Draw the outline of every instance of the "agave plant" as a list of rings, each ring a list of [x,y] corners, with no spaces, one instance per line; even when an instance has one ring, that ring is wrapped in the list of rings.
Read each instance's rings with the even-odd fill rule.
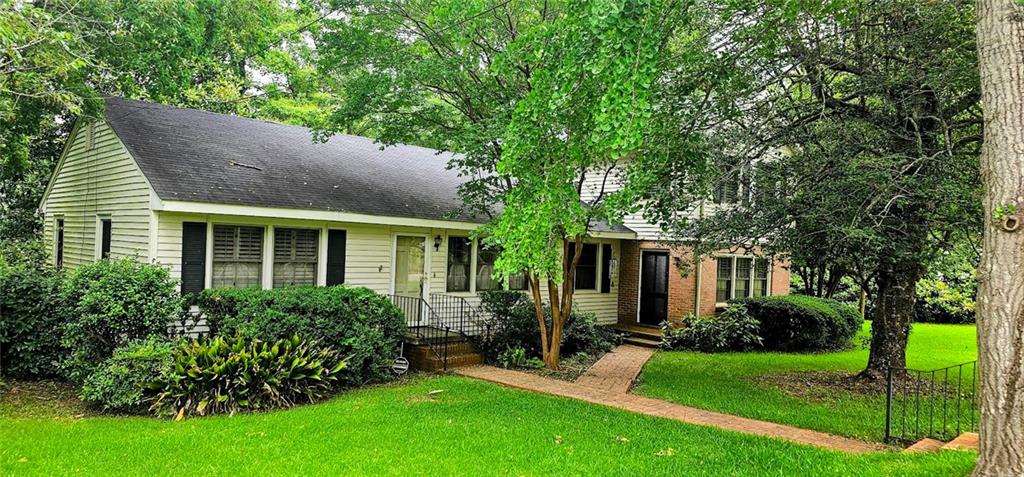
[[[185,342],[175,350],[173,372],[153,385],[157,392],[150,408],[158,415],[172,415],[179,420],[186,416],[261,410],[286,407],[318,401],[334,390],[339,372],[347,365],[332,349],[315,346],[296,336],[271,343],[255,339],[216,337]]]

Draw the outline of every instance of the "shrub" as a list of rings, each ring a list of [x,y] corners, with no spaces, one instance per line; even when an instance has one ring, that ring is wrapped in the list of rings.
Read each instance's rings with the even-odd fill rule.
[[[65,318],[65,307],[60,297],[61,275],[52,269],[31,267],[23,265],[8,266],[0,265],[0,374],[26,378],[49,377],[58,374],[58,363],[65,353],[65,348],[61,345],[60,334],[55,332],[63,326]]]
[[[116,349],[112,357],[108,359],[91,375],[84,381],[80,394],[81,400],[100,406],[105,410],[123,412],[140,412],[145,410],[144,401],[153,395],[153,383],[165,379],[172,370],[172,354],[175,344],[152,337],[145,340],[136,341]]]
[[[385,378],[399,350],[399,345],[405,334],[405,321],[400,310],[385,297],[365,288],[339,286],[326,288],[298,287],[267,290],[251,289],[220,289],[206,290],[198,297],[198,305],[206,317],[211,333],[272,341],[298,336],[338,351],[345,357],[348,365],[340,379],[345,385],[356,385]]]
[[[79,384],[94,372],[98,366],[113,355],[115,349],[130,342],[155,336],[166,337],[169,333],[169,324],[182,307],[175,280],[171,279],[167,270],[161,266],[141,263],[131,258],[116,260],[102,260],[82,266],[71,272],[63,286],[62,297],[70,308],[69,317],[63,328],[62,344],[71,352],[61,366],[67,378]]]
[[[676,324],[666,322],[662,324],[662,347],[668,349],[684,349],[705,352],[747,351],[761,346],[762,341],[758,333],[760,323],[749,315],[743,304],[731,304],[721,315],[699,316],[691,314],[683,318],[682,323]]]
[[[831,300],[801,295],[783,295],[735,300],[733,303],[741,303],[745,305],[749,314],[760,323],[759,332],[765,349],[781,351],[815,351],[841,349],[850,346],[852,339],[861,328],[862,320],[854,307]]]
[[[499,354],[509,349],[522,348],[528,357],[540,357],[542,353],[540,339],[540,329],[532,298],[520,292],[510,291],[493,291],[481,293],[481,308],[488,317],[488,323],[491,335],[479,338],[475,344],[487,360],[494,363]],[[568,356],[580,352],[595,354],[607,352],[622,341],[620,336],[609,328],[598,324],[594,314],[574,309],[563,328],[561,347],[561,355]],[[548,326],[551,322],[549,306],[544,308]]]
[[[311,344],[296,337],[270,342],[240,337],[230,338],[216,337],[181,343],[174,351],[172,371],[153,384],[159,391],[153,401],[152,410],[160,416],[175,416],[177,420],[186,416],[264,410],[315,402],[329,395],[337,381],[337,375],[346,365],[333,350]]]
[[[951,286],[942,280],[926,279],[919,280],[916,287],[917,298],[914,307],[914,319],[918,322],[949,323],[974,323],[976,303],[973,296],[958,287]],[[972,292],[973,288],[964,287]]]
[[[519,347],[514,348],[509,348],[499,354],[496,361],[504,368],[508,369],[517,367],[522,368],[540,368],[544,366],[544,362],[538,358],[532,357],[527,357],[526,349]]]

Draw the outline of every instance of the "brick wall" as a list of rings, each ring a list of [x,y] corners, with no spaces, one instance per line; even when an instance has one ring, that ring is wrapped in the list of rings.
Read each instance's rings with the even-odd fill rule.
[[[618,321],[624,325],[636,325],[637,321],[640,263],[640,253],[644,250],[668,250],[670,255],[669,288],[669,320],[677,320],[695,310],[697,271],[693,261],[692,249],[684,246],[669,246],[663,243],[648,241],[623,241],[619,266]],[[714,258],[705,258],[700,265],[701,282],[699,314],[715,314],[716,296],[717,263]],[[789,271],[785,262],[776,262],[773,267],[769,292],[774,295],[789,294]]]

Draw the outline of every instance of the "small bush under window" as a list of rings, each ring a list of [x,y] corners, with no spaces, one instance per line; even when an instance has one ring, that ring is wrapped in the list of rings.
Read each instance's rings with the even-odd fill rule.
[[[662,348],[676,350],[684,349],[705,352],[748,351],[762,346],[762,340],[759,334],[760,323],[749,315],[743,304],[732,304],[720,315],[698,316],[691,314],[683,318],[680,323],[662,323]]]
[[[134,342],[116,349],[113,356],[104,362],[83,384],[80,396],[82,400],[99,406],[108,411],[127,412],[144,412],[148,406],[147,399],[155,394],[154,383],[165,379],[172,371],[172,355],[175,344],[156,338]]]
[[[781,351],[818,351],[848,348],[863,324],[863,319],[854,307],[836,301],[801,295],[786,295],[743,299],[730,302],[744,304],[749,314],[760,323],[759,333],[765,349]]]

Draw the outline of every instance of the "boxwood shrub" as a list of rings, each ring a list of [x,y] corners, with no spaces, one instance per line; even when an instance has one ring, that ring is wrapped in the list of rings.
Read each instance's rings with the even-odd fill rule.
[[[298,336],[322,346],[338,351],[348,364],[339,377],[343,385],[356,385],[385,378],[389,368],[399,351],[399,345],[405,334],[405,321],[401,312],[389,299],[366,288],[341,286],[329,287],[293,287],[268,290],[254,289],[207,289],[199,295],[196,302],[206,319],[212,335],[235,336],[266,341],[275,341]]]
[[[862,326],[863,320],[856,308],[836,301],[801,295],[784,295],[734,300],[730,303],[741,303],[746,306],[749,315],[760,323],[758,334],[761,338],[764,349],[779,351],[818,351],[842,349],[850,346],[853,339]]]
[[[107,360],[91,375],[83,383],[80,395],[82,400],[100,407],[107,411],[138,413],[145,411],[148,406],[146,401],[155,395],[154,383],[166,379],[172,371],[174,343],[154,337],[143,340],[136,341],[116,349],[112,357]]]

